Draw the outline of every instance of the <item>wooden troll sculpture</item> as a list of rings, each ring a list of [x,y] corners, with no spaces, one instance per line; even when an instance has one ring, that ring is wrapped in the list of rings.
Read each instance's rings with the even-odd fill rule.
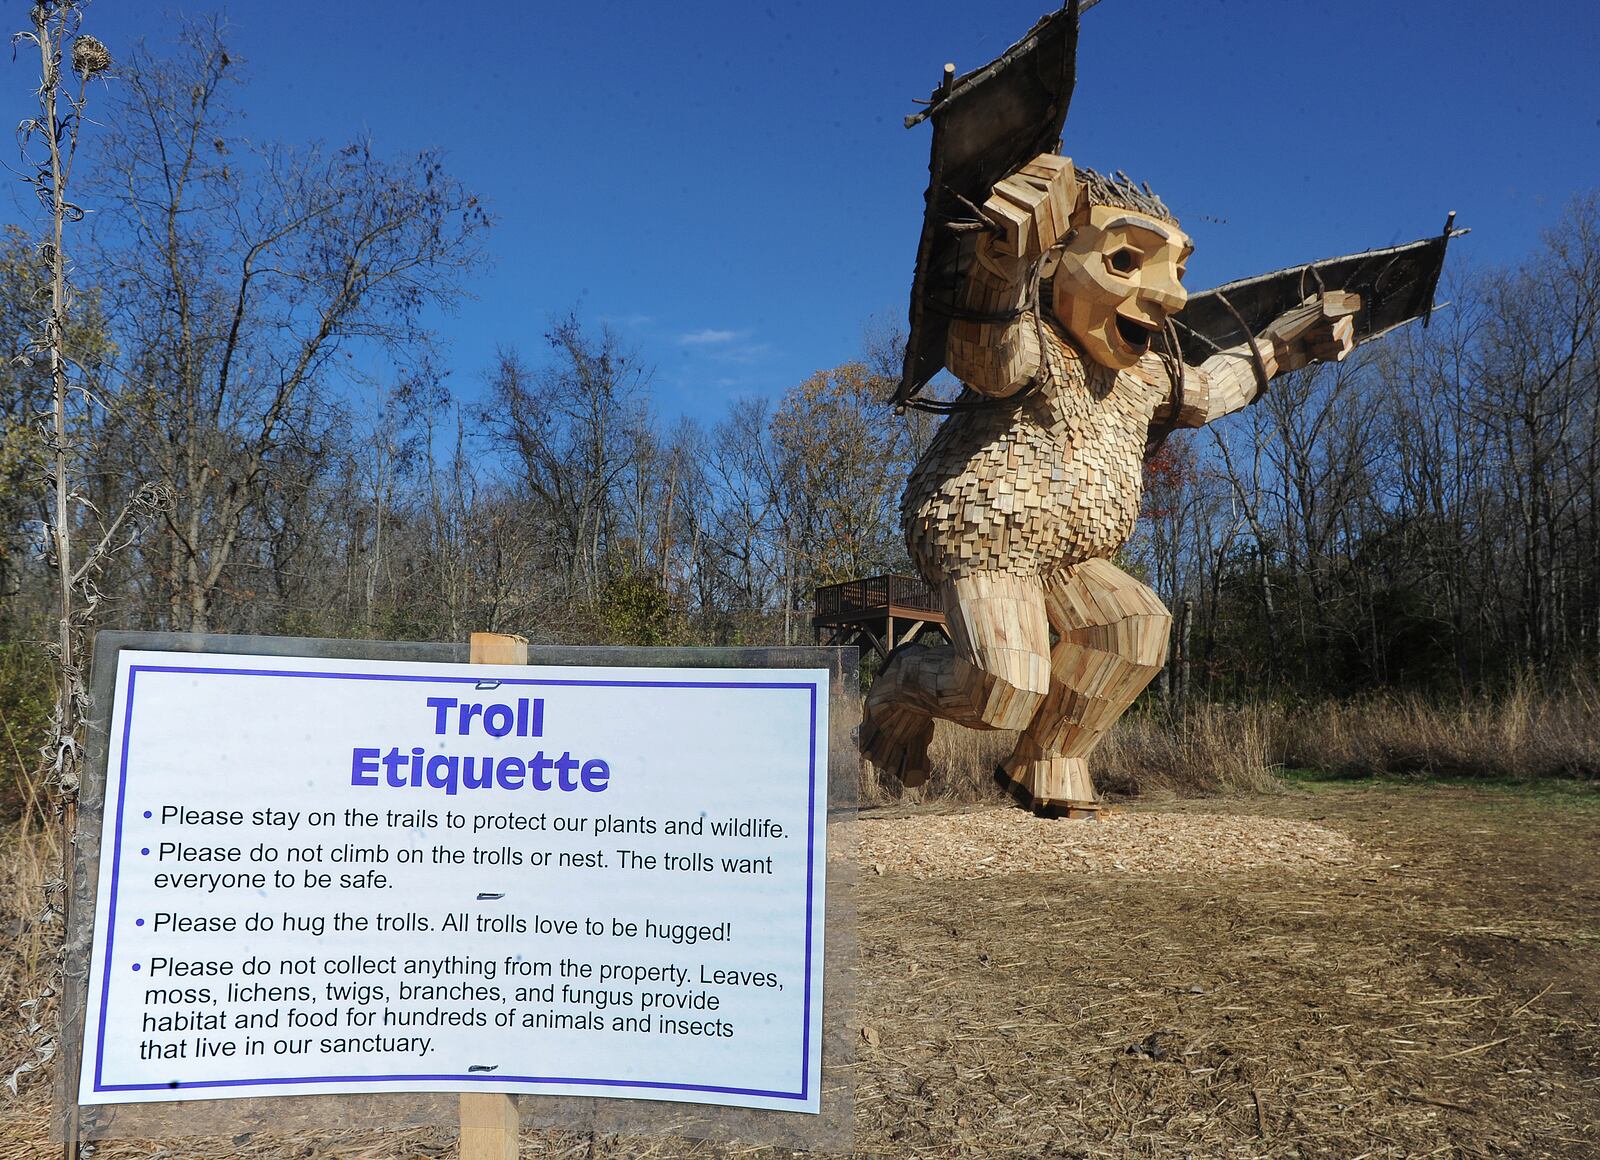
[[[1165,663],[1171,616],[1153,591],[1109,561],[1132,533],[1141,501],[1143,459],[1152,426],[1197,427],[1248,405],[1271,375],[1319,358],[1342,359],[1353,345],[1353,297],[1338,291],[1319,295],[1245,344],[1221,352],[1185,373],[1182,399],[1174,398],[1171,372],[1152,344],[1188,300],[1181,281],[1191,243],[1159,200],[1131,185],[1077,170],[1063,157],[1040,155],[998,184],[983,210],[1004,232],[979,234],[966,280],[968,314],[1006,321],[953,320],[949,328],[947,364],[971,392],[1015,405],[972,408],[948,419],[913,472],[902,504],[908,549],[923,578],[940,589],[954,648],[903,647],[893,655],[868,696],[861,744],[876,766],[918,785],[928,773],[927,749],[935,717],[971,727],[1024,731],[1003,772],[1035,805],[1086,809],[1096,800],[1085,762],[1092,749]],[[1030,302],[1031,273],[1042,257],[1042,302]]]
[[[978,729],[1021,729],[1021,739],[996,775],[1035,811],[1076,816],[1098,805],[1086,763],[1091,751],[1165,663],[1171,616],[1154,591],[1110,562],[1133,531],[1140,505],[1145,452],[1175,427],[1198,427],[1252,403],[1274,375],[1320,360],[1343,360],[1356,341],[1360,293],[1328,288],[1314,267],[1309,295],[1298,292],[1254,329],[1222,298],[1240,329],[1188,366],[1174,324],[1189,299],[1181,281],[1192,244],[1160,199],[1122,177],[1107,179],[1051,152],[1039,152],[1000,177],[949,253],[942,360],[966,388],[912,474],[901,505],[907,546],[920,574],[940,592],[953,647],[903,646],[892,653],[867,698],[860,739],[865,756],[909,787],[929,776],[928,748],[935,718]],[[912,348],[899,402],[907,402],[931,371],[915,374],[919,298],[914,290]],[[937,134],[930,214],[940,178]],[[1272,296],[1255,295],[1255,315]],[[1370,275],[1333,283],[1366,285]],[[919,253],[919,279],[929,257]]]

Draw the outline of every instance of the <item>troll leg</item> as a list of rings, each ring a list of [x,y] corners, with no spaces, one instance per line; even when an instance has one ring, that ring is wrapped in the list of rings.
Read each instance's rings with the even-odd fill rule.
[[[1049,631],[1042,584],[1036,579],[1004,573],[983,573],[944,580],[942,595],[953,646],[948,648],[904,647],[895,651],[867,697],[861,733],[861,751],[880,769],[910,786],[921,785],[929,773],[927,750],[936,717],[972,728],[1022,728],[1035,714],[1049,686]]]
[[[1099,800],[1087,770],[1087,756],[1165,663],[1171,616],[1153,591],[1105,560],[1091,560],[1045,582],[1045,608],[1059,638],[1051,653],[1051,676],[1049,692],[1003,768],[1018,793],[1038,808],[1095,809]]]

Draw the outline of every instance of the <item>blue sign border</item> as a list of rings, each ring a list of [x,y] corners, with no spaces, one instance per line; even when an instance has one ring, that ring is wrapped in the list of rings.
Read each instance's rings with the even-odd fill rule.
[[[345,673],[284,669],[221,668],[208,666],[132,664],[128,669],[118,769],[118,791],[104,965],[102,976],[93,1091],[97,1093],[330,1083],[459,1082],[475,1085],[517,1083],[714,1093],[806,1101],[810,1098],[810,1040],[816,882],[817,727],[818,681],[695,681],[456,676],[379,673]],[[807,691],[809,695],[809,725],[805,964],[800,1091],[792,1092],[713,1085],[599,1078],[437,1073],[412,1073],[385,1075],[342,1075],[109,1085],[103,1081],[104,1050],[122,844],[127,774],[136,681],[140,672],[478,685],[490,678],[502,685],[555,687],[685,688]]]

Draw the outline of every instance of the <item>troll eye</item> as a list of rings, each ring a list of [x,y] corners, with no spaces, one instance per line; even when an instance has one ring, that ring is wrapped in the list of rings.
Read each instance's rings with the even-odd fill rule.
[[[1132,273],[1138,265],[1138,255],[1130,248],[1121,248],[1108,255],[1106,259],[1107,265],[1111,270],[1119,274],[1126,275]]]

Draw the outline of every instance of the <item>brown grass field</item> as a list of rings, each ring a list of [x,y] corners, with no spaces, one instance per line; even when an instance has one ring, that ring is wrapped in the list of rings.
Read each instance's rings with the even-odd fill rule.
[[[1364,783],[1322,783],[1265,794],[1122,805],[1107,823],[1040,823],[1001,816],[1004,825],[1106,826],[1066,844],[1117,837],[1121,852],[1085,855],[1067,867],[969,879],[902,868],[892,853],[867,864],[859,886],[861,978],[854,1024],[855,1155],[866,1157],[1595,1157],[1600,1145],[1600,798],[1581,790]],[[454,1154],[450,1132],[424,1129],[101,1142],[95,1157],[422,1157]],[[29,1053],[19,1002],[35,993],[48,942],[32,923],[50,851],[13,834],[5,848],[3,893],[10,951],[2,971],[8,1064]],[[527,1130],[524,1156],[787,1156],[789,1151],[683,1140]],[[51,1087],[47,1068],[24,1075],[0,1126],[0,1159],[60,1155],[47,1140]],[[994,824],[1002,806],[933,804],[871,807],[862,816],[882,836]],[[1329,835],[1325,848],[1346,853],[1250,865],[1235,859],[1243,831],[1265,827]]]

